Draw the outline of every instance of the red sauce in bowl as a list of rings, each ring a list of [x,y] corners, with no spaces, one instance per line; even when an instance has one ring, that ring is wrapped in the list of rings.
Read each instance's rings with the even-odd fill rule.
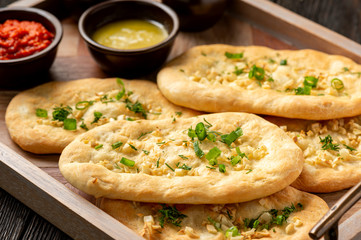
[[[0,60],[7,60],[20,58],[28,56],[40,51],[44,49],[50,45],[54,37],[54,35],[50,32],[41,24],[37,22],[30,21],[7,20],[2,24],[0,24]]]

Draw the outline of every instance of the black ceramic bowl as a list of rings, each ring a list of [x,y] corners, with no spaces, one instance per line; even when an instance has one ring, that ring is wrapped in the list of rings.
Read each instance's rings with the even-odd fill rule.
[[[156,70],[164,63],[168,56],[172,47],[179,28],[179,21],[175,12],[167,6],[159,2],[143,0],[115,0],[101,3],[94,6],[85,11],[80,18],[78,26],[81,36],[85,41],[92,56],[102,69],[106,72],[112,75],[127,78],[132,78],[139,77],[152,72]],[[107,47],[96,42],[92,38],[95,31],[106,24],[116,21],[128,19],[138,19],[158,22],[164,26],[168,33],[168,37],[160,43],[153,45],[149,47],[129,50],[123,50]]]
[[[0,87],[17,87],[22,88],[26,85],[32,85],[40,83],[44,80],[43,77],[46,74],[53,63],[56,56],[58,46],[62,38],[63,31],[62,26],[58,19],[53,15],[43,10],[35,8],[25,8],[16,7],[12,8],[0,8],[0,25],[9,19],[15,19],[21,21],[27,20],[28,21],[33,21],[41,23],[48,31],[54,34],[54,38],[52,42],[49,46],[42,50],[29,56],[16,59],[6,60],[0,60]]]

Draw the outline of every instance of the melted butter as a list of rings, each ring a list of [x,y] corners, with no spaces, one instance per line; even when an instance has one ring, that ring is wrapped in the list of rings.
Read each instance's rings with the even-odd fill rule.
[[[143,20],[123,20],[111,23],[110,23],[100,28],[95,32],[93,36],[93,40],[105,46],[118,49],[135,49],[148,47],[156,44],[164,40],[168,36],[167,32],[162,25],[156,23]]]

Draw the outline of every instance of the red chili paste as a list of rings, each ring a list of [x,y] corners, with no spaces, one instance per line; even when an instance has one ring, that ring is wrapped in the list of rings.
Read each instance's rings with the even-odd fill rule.
[[[44,49],[51,44],[54,37],[54,35],[50,32],[41,24],[37,22],[30,21],[7,20],[2,24],[0,24],[0,60],[6,60],[20,58],[28,56],[40,51]]]

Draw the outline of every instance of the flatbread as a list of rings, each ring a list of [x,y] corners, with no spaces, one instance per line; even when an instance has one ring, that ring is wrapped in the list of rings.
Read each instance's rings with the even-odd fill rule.
[[[320,198],[311,194],[299,191],[291,187],[287,188],[270,196],[249,202],[233,204],[219,205],[178,205],[170,206],[176,208],[180,213],[186,215],[182,220],[179,227],[165,221],[162,228],[159,223],[162,215],[159,211],[164,205],[157,203],[144,203],[119,200],[115,200],[103,198],[98,203],[99,207],[125,225],[146,239],[169,240],[189,240],[193,239],[206,240],[221,240],[230,239],[225,237],[225,232],[233,226],[237,227],[242,235],[231,239],[256,239],[299,240],[310,239],[307,234],[320,218],[327,212],[328,208],[327,204]],[[269,230],[261,230],[261,226],[271,220],[269,212],[271,209],[282,210],[286,207],[291,207],[292,203],[296,210],[290,214],[286,221],[282,225],[272,224],[269,225]],[[245,228],[245,218],[254,219],[258,218],[260,222],[257,229]],[[219,224],[220,231],[215,230],[214,223]],[[214,221],[213,223],[208,219],[210,218]]]
[[[78,137],[63,150],[59,162],[59,169],[68,182],[77,188],[93,196],[147,202],[186,203],[196,204],[207,203],[227,203],[247,201],[275,193],[292,183],[298,176],[302,170],[303,160],[302,152],[287,134],[276,126],[253,114],[241,113],[219,113],[188,118],[141,121],[117,121],[95,128]],[[188,133],[197,128],[198,124],[204,126],[209,136],[203,140],[196,136],[192,139]],[[228,136],[224,143],[220,135]],[[229,138],[233,138],[234,142],[229,142]],[[204,154],[195,154],[201,150]],[[210,140],[212,135],[215,141]]]
[[[268,117],[266,119],[278,125],[288,133],[288,134],[303,151],[305,161],[303,170],[300,177],[291,185],[299,189],[310,192],[332,192],[348,188],[355,185],[361,181],[361,147],[360,143],[361,137],[361,116],[350,118],[346,118],[323,121],[313,121]],[[332,138],[327,137],[328,135]]]
[[[361,114],[361,67],[351,60],[341,56],[331,55],[312,50],[273,50],[265,47],[253,46],[204,45],[192,48],[166,65],[159,73],[157,79],[159,88],[166,98],[175,104],[207,112],[218,112],[237,111],[293,118],[317,120],[356,116]],[[309,95],[296,95],[296,93],[305,94],[309,91]]]
[[[137,80],[130,81],[126,80],[117,81],[115,78],[109,79],[101,79],[92,78],[65,82],[50,82],[20,93],[11,100],[6,112],[6,122],[11,138],[23,149],[30,152],[42,154],[49,153],[60,153],[75,137],[84,132],[95,127],[117,119],[126,119],[133,120],[146,118],[149,119],[157,119],[195,116],[197,112],[176,106],[165,99],[159,91],[155,83],[149,81]],[[54,122],[52,115],[56,106],[71,112],[67,117],[76,119],[76,130],[65,130],[63,121],[55,120]],[[39,117],[35,114],[37,109],[42,109],[46,111],[48,117]],[[96,121],[94,113],[96,112],[103,115]],[[124,88],[123,97],[119,98]],[[83,108],[83,110],[77,110],[76,107]],[[66,107],[71,106],[72,112]],[[143,108],[144,112],[140,112]]]

